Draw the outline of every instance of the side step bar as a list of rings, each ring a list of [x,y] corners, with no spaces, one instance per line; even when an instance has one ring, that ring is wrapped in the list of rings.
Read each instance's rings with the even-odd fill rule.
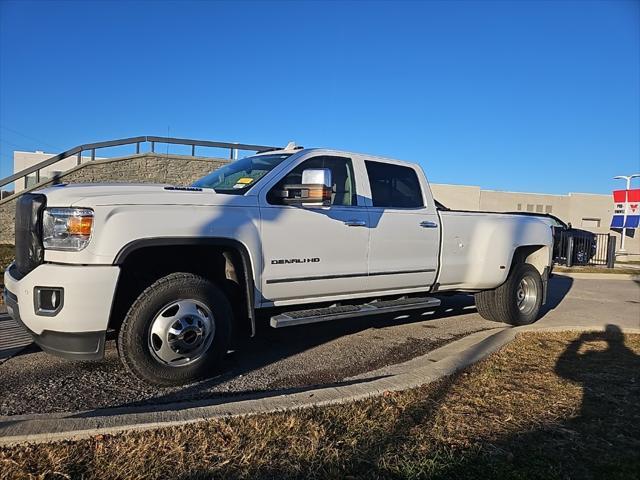
[[[431,297],[414,297],[396,300],[376,301],[361,305],[346,305],[331,307],[287,312],[271,317],[270,322],[271,327],[278,328],[350,318],[375,314],[388,313],[417,309],[421,309],[440,306],[441,300]]]

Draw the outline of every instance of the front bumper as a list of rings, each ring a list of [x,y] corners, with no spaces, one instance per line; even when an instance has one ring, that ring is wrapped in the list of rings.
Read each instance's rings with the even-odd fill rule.
[[[106,332],[119,272],[119,268],[110,266],[79,266],[43,264],[18,281],[13,264],[5,273],[5,300],[9,315],[25,327],[40,347],[46,352],[69,359],[90,360],[103,358]],[[37,313],[34,298],[35,287],[63,287],[65,294],[64,306],[54,316]]]

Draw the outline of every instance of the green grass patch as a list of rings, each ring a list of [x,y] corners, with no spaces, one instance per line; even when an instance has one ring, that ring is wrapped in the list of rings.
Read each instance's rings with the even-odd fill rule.
[[[640,468],[640,335],[627,336],[611,331],[606,334],[548,333],[520,335],[514,342],[469,369],[420,388],[343,405],[245,417],[210,420],[185,426],[116,435],[102,435],[85,440],[0,449],[0,476],[7,478],[228,478],[443,478],[558,478],[634,478]]]

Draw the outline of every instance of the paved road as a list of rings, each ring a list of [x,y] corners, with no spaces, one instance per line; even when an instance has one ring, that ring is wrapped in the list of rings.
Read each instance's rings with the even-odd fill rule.
[[[612,280],[574,279],[558,274],[553,278],[549,288],[550,312],[538,321],[536,325],[548,327],[568,325],[575,326],[605,327],[608,323],[628,328],[640,328],[640,281],[626,280]]]
[[[0,415],[9,415],[82,410],[234,395],[244,392],[277,389],[285,391],[318,384],[335,383],[393,364],[403,362],[470,333],[503,325],[485,321],[477,314],[471,297],[462,295],[445,299],[442,308],[395,317],[377,317],[275,330],[263,326],[259,337],[248,342],[227,358],[224,375],[190,386],[172,389],[158,389],[147,386],[125,375],[117,358],[113,342],[108,343],[105,361],[100,362],[69,362],[46,355],[34,346],[0,365]],[[555,277],[551,282],[549,303],[540,324],[551,325],[615,324],[640,328],[640,285],[631,281],[574,280],[566,277]]]

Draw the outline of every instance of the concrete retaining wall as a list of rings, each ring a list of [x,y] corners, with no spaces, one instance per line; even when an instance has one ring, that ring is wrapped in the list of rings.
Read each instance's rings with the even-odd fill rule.
[[[180,185],[187,185],[224,164],[229,163],[226,159],[205,157],[198,157],[153,153],[145,153],[136,155],[111,159],[98,160],[78,166],[62,174],[61,181],[68,183],[114,182],[123,183],[131,182],[154,183],[164,183]],[[0,243],[14,244],[15,205],[16,199],[0,204]],[[41,183],[38,187],[50,185],[51,181]]]

